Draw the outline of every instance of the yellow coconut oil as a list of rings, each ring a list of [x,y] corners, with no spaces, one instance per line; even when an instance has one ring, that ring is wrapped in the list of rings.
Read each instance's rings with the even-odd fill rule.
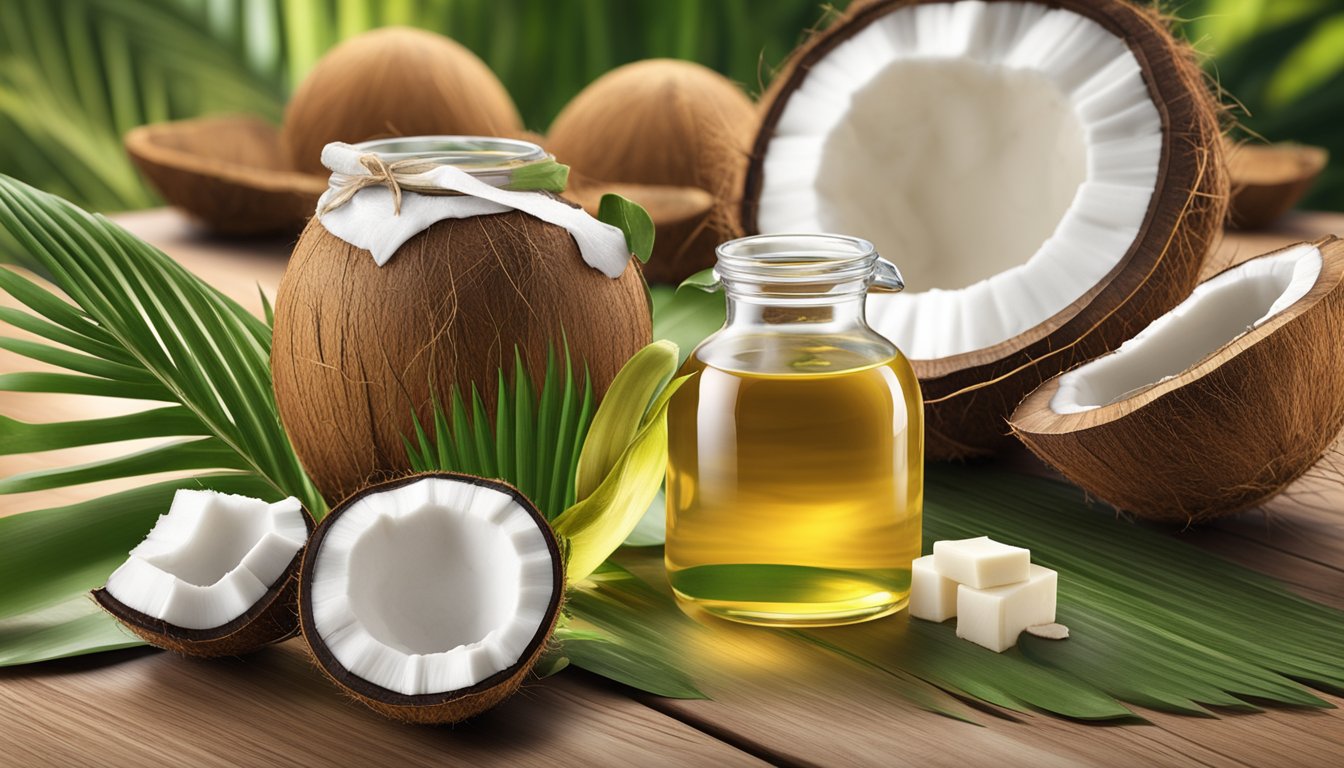
[[[751,308],[737,303],[729,285],[729,325],[694,351],[681,373],[693,374],[670,403],[666,567],[674,592],[685,605],[736,621],[777,626],[815,626],[854,623],[903,609],[908,599],[911,561],[920,555],[923,459],[922,407],[917,380],[905,356],[862,323],[862,294],[798,305],[797,293],[754,295]],[[836,306],[843,299],[859,306]]]

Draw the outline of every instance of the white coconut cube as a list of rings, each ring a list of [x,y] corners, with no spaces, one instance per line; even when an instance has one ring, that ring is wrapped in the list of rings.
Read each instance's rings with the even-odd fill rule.
[[[958,583],[978,589],[985,589],[1028,580],[1030,564],[1030,553],[1028,549],[1007,545],[983,536],[970,539],[937,541],[934,545],[934,565],[941,575]]]
[[[1055,622],[1057,583],[1057,572],[1037,565],[1029,565],[1029,578],[1018,583],[982,589],[962,584],[958,586],[956,610],[958,617],[956,635],[996,652],[1001,652],[1015,645],[1019,634],[1028,627]]]
[[[912,563],[909,608],[911,617],[937,622],[941,622],[956,616],[958,586],[957,582],[944,576],[936,569],[933,554],[915,559]]]

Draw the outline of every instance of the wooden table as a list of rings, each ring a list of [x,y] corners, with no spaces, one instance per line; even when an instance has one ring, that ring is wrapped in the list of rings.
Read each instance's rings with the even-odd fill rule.
[[[393,723],[338,695],[309,662],[295,640],[244,659],[199,663],[148,650],[133,650],[0,671],[0,766],[74,765],[195,766],[222,765],[616,765],[1008,765],[1053,766],[1108,765],[1344,765],[1344,709],[1314,712],[1280,710],[1202,720],[1143,711],[1146,725],[1102,726],[988,711],[976,727],[914,708],[886,691],[871,671],[771,633],[731,628],[715,651],[719,674],[701,681],[712,701],[677,701],[646,697],[574,669],[528,687],[497,710],[456,728],[411,727]],[[1268,507],[1180,535],[1184,540],[1283,581],[1313,599],[1344,609],[1344,463],[1335,456]],[[164,249],[205,279],[257,309],[257,285],[273,296],[288,248],[282,241],[211,241],[169,210],[118,216],[129,230]],[[1344,215],[1297,214],[1275,232],[1229,237],[1211,263],[1210,270],[1283,244],[1344,230]],[[131,406],[80,398],[6,393],[1,411],[33,422],[84,418]],[[63,503],[107,492],[112,484],[0,498],[0,515]],[[92,457],[86,450],[0,458],[0,475]],[[33,363],[0,354],[0,372],[35,368]],[[1004,461],[1020,467],[1027,460],[1018,454]]]

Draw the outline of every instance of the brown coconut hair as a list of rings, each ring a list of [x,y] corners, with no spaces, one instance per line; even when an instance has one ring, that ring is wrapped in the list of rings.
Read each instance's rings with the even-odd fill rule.
[[[634,259],[620,278],[612,279],[585,264],[569,231],[517,211],[438,222],[408,240],[385,266],[377,267],[371,254],[334,236],[314,217],[298,241],[277,294],[271,364],[277,406],[296,453],[323,496],[333,504],[368,483],[399,476],[409,469],[403,438],[413,435],[415,420],[431,424],[435,401],[447,405],[454,387],[469,399],[475,385],[491,413],[500,370],[511,371],[516,347],[531,377],[540,377],[552,350],[563,360],[562,344],[567,346],[580,377],[586,369],[598,399],[626,361],[651,340],[651,314],[644,283]]]

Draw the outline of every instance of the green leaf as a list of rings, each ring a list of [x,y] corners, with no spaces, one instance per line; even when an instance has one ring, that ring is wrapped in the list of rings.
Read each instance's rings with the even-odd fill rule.
[[[0,433],[6,436],[0,444],[0,455],[8,455],[61,449],[109,442],[109,436],[123,440],[203,434],[201,423],[190,411],[180,406],[171,406],[121,416],[72,422],[31,424],[17,421],[0,415]]]
[[[690,636],[704,629],[681,613],[673,601],[624,568],[609,562],[603,564],[589,580],[569,590],[566,607],[575,621],[566,630],[573,642],[561,637],[563,651],[575,666],[651,693],[678,698],[705,698],[688,673],[691,662],[687,657]],[[603,641],[573,635],[586,629],[593,630]]]
[[[566,577],[572,583],[585,579],[620,546],[643,516],[662,484],[667,462],[667,434],[666,413],[669,399],[684,381],[685,376],[668,384],[654,403],[651,411],[600,484],[594,491],[552,521],[555,532],[567,545]],[[600,434],[595,427],[602,413],[600,408],[588,441]],[[676,352],[673,348],[669,353],[675,361]]]
[[[674,342],[680,350],[680,361],[684,362],[700,342],[723,326],[726,315],[725,301],[722,293],[709,293],[697,290],[678,290],[671,286],[658,285],[650,287],[654,305],[653,320],[653,338]]]
[[[617,374],[598,408],[578,462],[576,488],[577,498],[587,498],[609,474],[643,424],[651,400],[664,389],[677,369],[678,348],[670,342],[660,341],[646,346],[634,355]]]
[[[721,292],[722,285],[712,267],[702,270],[684,279],[677,287],[677,291],[690,288],[706,292]]]
[[[544,191],[558,194],[564,192],[567,186],[570,167],[552,159],[521,165],[510,172],[510,181],[503,188],[518,191]]]
[[[628,249],[641,262],[646,263],[652,254],[655,236],[654,224],[648,213],[636,203],[620,195],[608,193],[603,195],[599,203],[597,219],[621,230],[625,236]]]
[[[666,657],[658,655],[639,646],[612,639],[593,639],[576,638],[563,641],[563,651],[572,664],[593,673],[658,696],[683,699],[705,699],[689,677]]]
[[[414,436],[403,437],[410,465],[417,471],[453,471],[496,476],[518,487],[549,519],[560,512],[567,497],[571,496],[577,451],[574,447],[585,438],[591,419],[592,391],[585,372],[582,388],[573,373],[571,358],[566,347],[562,369],[555,351],[548,353],[545,373],[537,380],[529,375],[520,353],[516,350],[512,378],[507,380],[502,369],[497,372],[494,423],[475,394],[470,412],[456,387],[450,395],[450,408],[446,411],[436,400],[432,405],[432,438],[413,411]]]
[[[10,310],[0,315],[0,321],[33,331],[46,341],[0,339],[0,347],[80,374],[11,374],[0,379],[4,387],[17,391],[55,391],[119,397],[141,396],[169,404],[165,407],[112,418],[70,423],[26,424],[5,418],[0,423],[13,438],[3,450],[12,454],[143,438],[191,438],[75,467],[56,467],[0,479],[0,493],[17,493],[180,470],[237,469],[263,482],[275,496],[296,495],[316,517],[325,513],[325,505],[301,467],[282,428],[273,398],[269,368],[270,328],[164,255],[100,216],[91,216],[64,201],[0,176],[0,224],[69,299],[3,269],[0,286],[38,314]]]
[[[180,488],[206,488],[276,500],[275,491],[255,478],[240,474],[202,476],[153,484],[77,504],[0,518],[0,582],[6,585],[0,592],[0,667],[141,644],[121,630],[114,620],[88,599],[88,591],[101,585],[170,505],[173,494]]]

